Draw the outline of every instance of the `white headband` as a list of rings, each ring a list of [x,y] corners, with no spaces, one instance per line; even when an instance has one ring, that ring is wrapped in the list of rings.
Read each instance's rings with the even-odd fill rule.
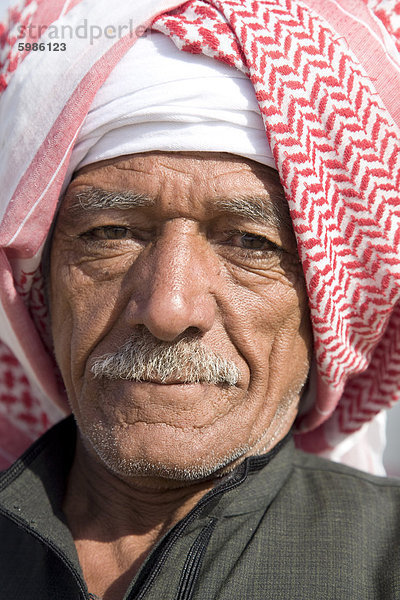
[[[123,155],[156,150],[169,151],[201,151],[226,152],[243,156],[275,168],[274,162],[252,84],[246,75],[236,69],[202,55],[194,55],[178,50],[172,41],[161,33],[152,32],[145,37],[140,38],[119,63],[98,92],[80,132],[71,157],[69,176],[77,169],[89,164]]]

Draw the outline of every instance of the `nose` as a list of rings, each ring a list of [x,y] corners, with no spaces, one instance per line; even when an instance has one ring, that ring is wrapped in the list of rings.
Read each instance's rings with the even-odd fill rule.
[[[186,331],[194,332],[203,334],[212,328],[216,314],[216,305],[211,283],[215,269],[207,241],[197,233],[186,231],[183,223],[171,223],[162,236],[153,247],[145,258],[139,260],[141,264],[137,265],[135,298],[132,304],[131,325],[143,324],[156,338],[165,341],[172,341]]]

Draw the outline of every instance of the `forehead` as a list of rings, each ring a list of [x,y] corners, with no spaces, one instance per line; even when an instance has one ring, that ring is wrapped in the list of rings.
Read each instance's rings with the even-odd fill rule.
[[[279,178],[275,170],[240,156],[223,152],[169,152],[155,151],[116,157],[86,166],[79,170],[74,177],[94,175],[100,176],[101,172],[105,173],[106,168],[115,168],[121,170],[120,177],[123,177],[122,172],[127,170],[134,169],[144,174],[152,173],[152,169],[156,164],[165,168],[184,172],[190,171],[199,176],[206,174],[216,178],[235,173],[243,173],[253,174],[255,178],[263,178],[279,183]]]
[[[146,181],[148,185],[154,177],[178,178],[191,177],[201,183],[206,184],[212,181],[215,186],[225,185],[231,181],[235,185],[239,180],[244,184],[260,190],[265,187],[280,186],[279,178],[275,170],[239,156],[224,153],[198,152],[151,152],[119,157],[86,166],[75,174],[73,181],[80,180],[93,181],[102,186],[110,182],[110,178],[121,186],[126,185],[129,181],[131,172],[135,177],[137,182]]]

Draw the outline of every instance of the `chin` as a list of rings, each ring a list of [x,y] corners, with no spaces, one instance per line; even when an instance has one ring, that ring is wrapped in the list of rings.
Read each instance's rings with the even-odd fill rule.
[[[229,450],[215,450],[211,452],[208,444],[203,448],[197,448],[193,441],[184,443],[180,440],[162,439],[163,436],[153,434],[150,445],[139,448],[132,442],[133,435],[126,428],[122,431],[114,432],[99,425],[92,425],[88,431],[82,436],[82,440],[87,450],[111,473],[121,478],[151,478],[155,479],[182,482],[194,482],[223,475],[233,469],[250,450],[249,445],[241,445]]]
[[[238,460],[246,454],[246,449],[240,449],[230,456],[224,457],[215,462],[205,462],[200,464],[189,463],[186,465],[175,465],[171,463],[151,462],[144,459],[126,458],[122,458],[118,461],[112,460],[107,456],[102,456],[98,455],[109,471],[123,478],[149,478],[180,482],[196,482],[223,475],[231,471],[236,465]]]

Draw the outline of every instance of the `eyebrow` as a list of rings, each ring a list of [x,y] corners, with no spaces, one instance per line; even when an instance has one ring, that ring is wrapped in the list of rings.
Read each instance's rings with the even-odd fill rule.
[[[255,222],[262,222],[268,225],[272,225],[278,228],[282,226],[292,230],[292,224],[288,205],[283,192],[275,192],[273,201],[268,195],[264,197],[257,195],[241,195],[233,197],[221,197],[212,200],[213,207],[221,211],[247,218]],[[89,187],[74,194],[74,202],[70,205],[69,210],[73,211],[81,209],[88,210],[95,210],[114,209],[127,210],[137,207],[154,207],[157,200],[146,194],[129,191],[109,191],[99,188]]]
[[[245,195],[237,196],[233,198],[217,198],[213,203],[215,207],[223,211],[238,215],[249,219],[256,222],[262,222],[268,225],[272,225],[278,228],[282,226],[292,229],[292,223],[288,205],[283,193],[277,194],[273,201],[270,197],[251,196]]]
[[[89,187],[84,190],[74,194],[74,201],[70,206],[70,210],[74,211],[80,209],[89,210],[100,210],[117,208],[121,210],[127,210],[136,207],[147,207],[155,205],[155,199],[145,194],[128,191],[109,191],[99,188]]]

